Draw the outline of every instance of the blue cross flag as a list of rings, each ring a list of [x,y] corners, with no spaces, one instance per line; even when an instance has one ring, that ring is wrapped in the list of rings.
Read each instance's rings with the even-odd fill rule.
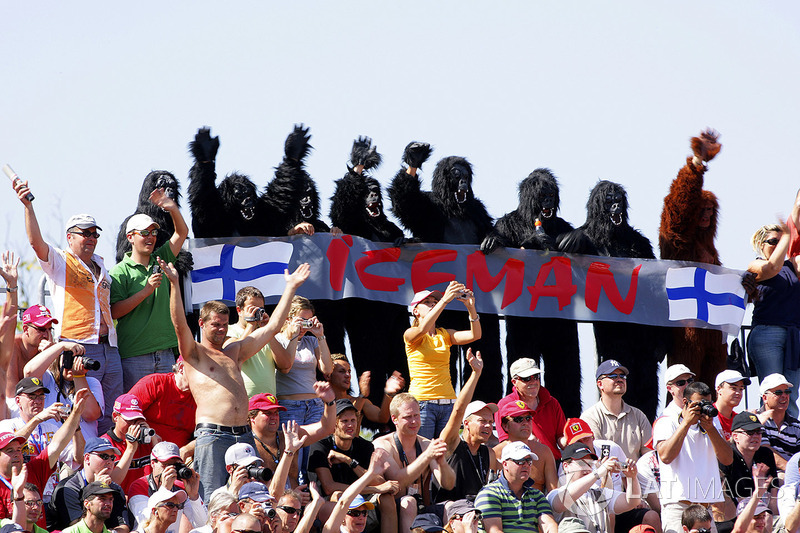
[[[284,274],[292,255],[293,249],[291,242],[269,242],[248,247],[231,244],[218,244],[194,248],[192,251],[195,269],[191,272],[192,304],[202,304],[209,300],[221,300],[234,301],[237,291],[243,287],[251,285],[261,290],[265,297],[282,294],[285,285]]]
[[[670,321],[681,320],[698,320],[713,325],[730,325],[734,330],[739,328],[744,317],[746,304],[745,291],[741,284],[741,277],[736,274],[713,274],[702,268],[696,267],[687,267],[683,268],[668,268],[666,275],[666,290],[669,303],[669,317]]]

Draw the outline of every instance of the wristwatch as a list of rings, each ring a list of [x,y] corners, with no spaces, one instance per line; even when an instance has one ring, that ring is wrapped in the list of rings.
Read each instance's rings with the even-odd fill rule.
[[[335,404],[335,400],[333,400],[329,402],[325,402],[325,404],[329,406],[333,406]]]
[[[350,462],[349,467],[352,469],[354,469],[360,465],[356,459],[354,459]]]

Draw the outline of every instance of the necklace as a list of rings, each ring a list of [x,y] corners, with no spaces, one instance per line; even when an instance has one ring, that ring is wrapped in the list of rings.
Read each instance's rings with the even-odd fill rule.
[[[278,464],[282,455],[281,447],[280,442],[280,434],[276,432],[276,445],[277,455],[273,454],[271,450],[268,447],[259,437],[254,434],[255,439],[271,457],[276,465]]]

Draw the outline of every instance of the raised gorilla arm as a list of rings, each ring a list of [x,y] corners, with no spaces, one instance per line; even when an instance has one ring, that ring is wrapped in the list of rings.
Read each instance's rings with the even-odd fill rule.
[[[401,168],[392,180],[388,193],[392,203],[392,211],[404,226],[410,230],[415,237],[419,237],[424,234],[427,225],[439,222],[431,217],[440,218],[439,210],[431,199],[430,194],[421,190],[421,182],[415,173],[430,156],[432,149],[428,143],[412,142],[405,147],[403,159],[408,168]]]
[[[220,143],[218,137],[211,137],[209,128],[203,127],[198,130],[194,140],[189,145],[189,149],[194,159],[194,164],[189,174],[190,184],[188,188],[188,195],[192,220],[192,227],[195,238],[214,237],[227,237],[233,234],[232,220],[219,208],[223,205],[222,198],[216,186],[215,160]]]

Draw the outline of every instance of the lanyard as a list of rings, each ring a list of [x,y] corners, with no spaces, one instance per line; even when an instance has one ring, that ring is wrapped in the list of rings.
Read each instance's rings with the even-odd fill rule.
[[[474,457],[469,449],[467,444],[466,448],[472,464],[475,469],[479,479],[482,485],[486,485],[487,478],[487,474],[484,474],[484,468],[482,460],[481,451],[481,446],[479,446],[477,453],[478,460],[480,467],[475,462]]]

